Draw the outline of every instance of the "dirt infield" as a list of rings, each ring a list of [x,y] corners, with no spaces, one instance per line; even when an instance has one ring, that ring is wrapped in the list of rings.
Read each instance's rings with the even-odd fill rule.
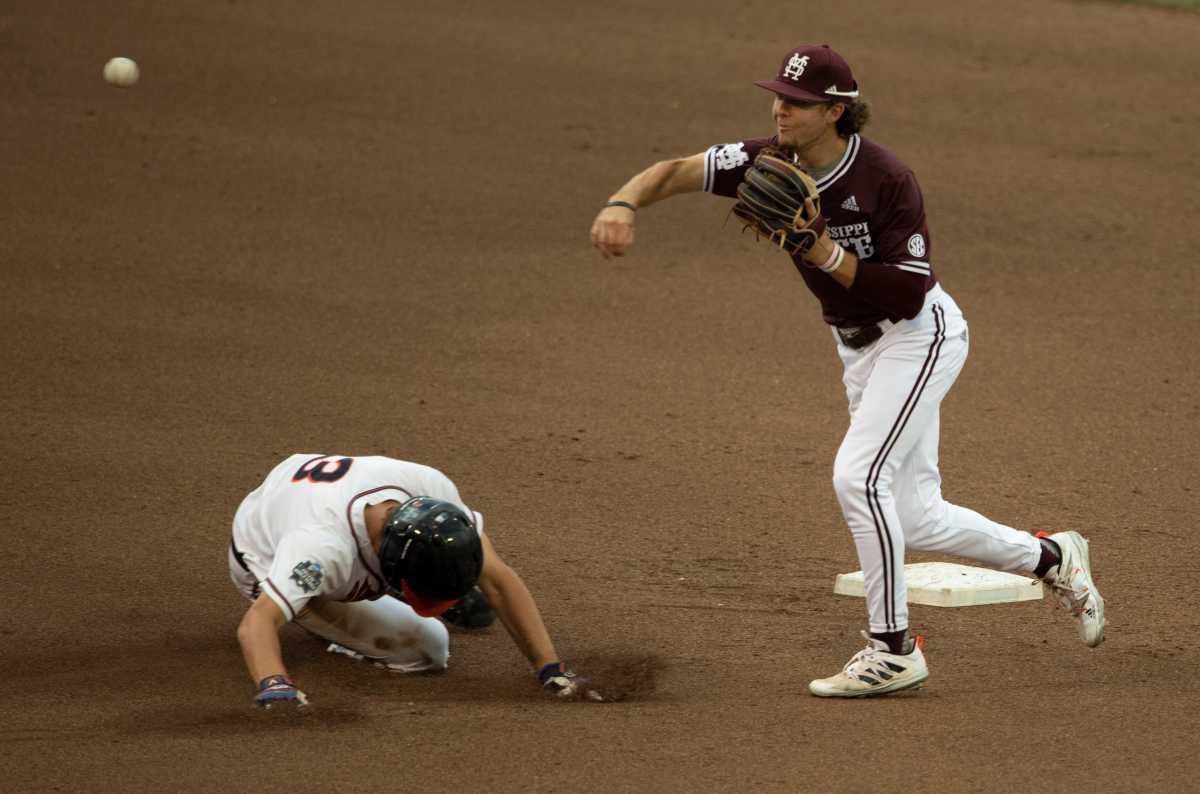
[[[1182,88],[1200,69],[1200,15],[1103,3],[1017,2],[811,3],[756,39],[775,4],[619,0],[546,15],[540,3],[53,2],[15,1],[0,12],[0,175],[1,451],[10,462],[1,485],[0,790],[724,791],[993,791],[1029,788],[1167,792],[1195,787],[1200,626],[1190,600],[1200,542],[1192,528],[1200,397],[1195,148],[1200,110]],[[589,248],[586,231],[601,201],[640,166],[770,130],[769,96],[753,86],[798,41],[832,42],[851,62],[875,113],[867,132],[915,167],[926,197],[937,273],[972,322],[972,357],[942,412],[946,497],[1019,527],[1084,530],[1109,608],[1109,641],[1090,652],[1048,603],[912,611],[932,669],[927,689],[886,700],[829,703],[806,695],[807,680],[833,672],[858,646],[863,602],[831,594],[835,573],[859,567],[828,480],[846,416],[838,362],[814,303],[787,259],[724,225],[727,202],[704,195],[644,210],[633,255],[606,263]],[[546,703],[501,628],[452,637],[452,669],[440,676],[391,676],[330,654],[289,626],[284,655],[319,709],[294,722],[256,715],[234,633],[243,606],[226,577],[225,546],[235,505],[281,457],[294,451],[392,455],[441,467],[485,516],[496,544],[533,589],[563,655],[625,696],[612,705]],[[123,91],[101,81],[102,63],[120,53],[140,62],[142,83]]]

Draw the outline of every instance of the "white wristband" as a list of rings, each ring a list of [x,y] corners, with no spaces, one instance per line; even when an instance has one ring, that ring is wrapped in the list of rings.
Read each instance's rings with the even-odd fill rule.
[[[818,266],[821,271],[827,273],[831,273],[837,270],[841,265],[844,259],[845,251],[841,246],[835,243],[829,256],[825,262]]]

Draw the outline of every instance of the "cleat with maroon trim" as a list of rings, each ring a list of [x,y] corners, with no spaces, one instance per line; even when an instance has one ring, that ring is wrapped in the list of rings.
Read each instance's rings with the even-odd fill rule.
[[[1078,622],[1079,637],[1090,647],[1098,646],[1103,640],[1106,622],[1104,601],[1093,582],[1090,566],[1088,541],[1076,532],[1071,531],[1052,534],[1038,533],[1038,537],[1053,541],[1061,551],[1060,564],[1051,568],[1042,580],[1062,606],[1073,614]]]
[[[911,645],[907,654],[893,654],[888,651],[888,646],[883,641],[871,638],[866,632],[861,632],[868,641],[868,646],[854,655],[839,674],[831,677],[810,682],[809,687],[811,693],[819,697],[866,697],[919,688],[930,675],[923,654],[923,637],[919,636],[907,640]]]

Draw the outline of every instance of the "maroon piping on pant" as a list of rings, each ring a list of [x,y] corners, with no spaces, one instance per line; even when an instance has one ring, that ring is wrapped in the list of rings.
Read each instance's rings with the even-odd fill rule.
[[[891,533],[878,500],[877,483],[888,455],[903,431],[935,368],[942,344],[945,338],[944,312],[938,303],[932,306],[935,323],[935,335],[920,373],[899,414],[870,468],[866,484],[866,495],[884,560],[885,620],[887,631],[897,631],[894,597],[895,562]]]

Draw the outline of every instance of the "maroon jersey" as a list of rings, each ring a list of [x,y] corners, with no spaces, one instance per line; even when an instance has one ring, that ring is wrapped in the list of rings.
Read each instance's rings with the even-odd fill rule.
[[[860,272],[849,290],[796,255],[792,258],[808,287],[820,301],[825,322],[842,327],[860,326],[888,319],[895,321],[915,314],[921,306],[912,304],[937,282],[930,264],[930,246],[921,193],[913,172],[886,149],[856,134],[848,138],[846,152],[833,169],[816,183],[821,196],[821,210],[827,220],[830,237],[860,259]],[[747,169],[762,148],[777,145],[777,136],[709,147],[705,155],[704,189],[717,195],[734,197]],[[904,289],[893,289],[886,285],[900,285]]]

